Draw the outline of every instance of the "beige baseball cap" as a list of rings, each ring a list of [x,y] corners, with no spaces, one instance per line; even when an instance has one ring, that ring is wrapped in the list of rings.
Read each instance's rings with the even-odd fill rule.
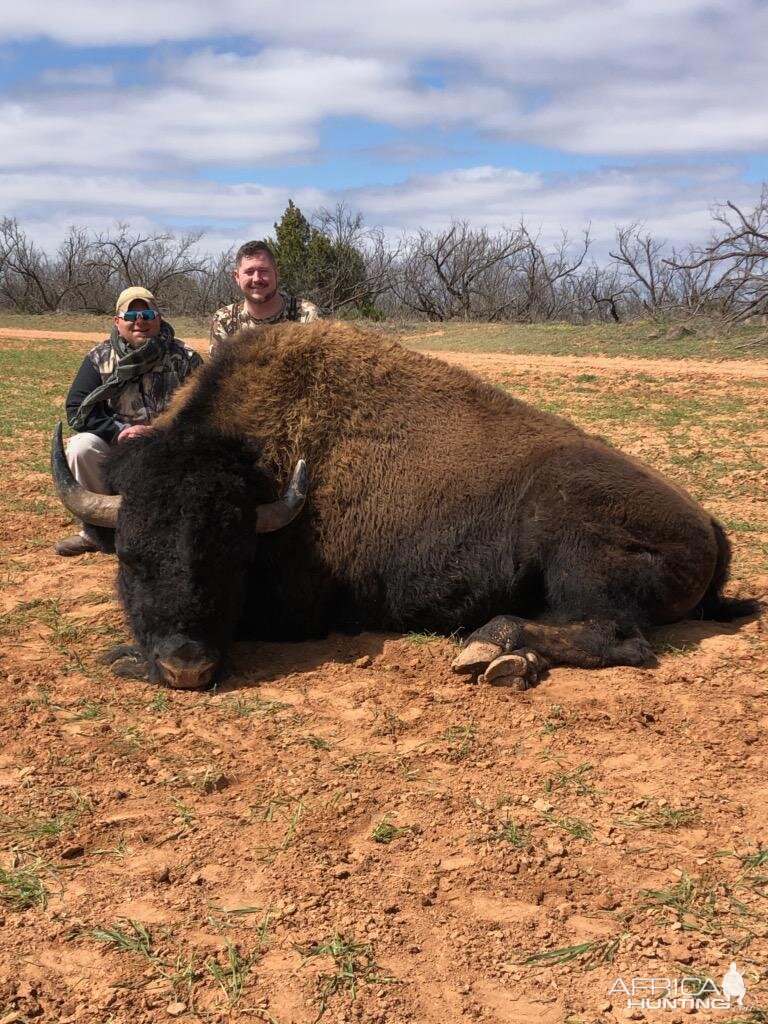
[[[145,288],[141,287],[130,287],[123,290],[118,297],[116,304],[116,313],[118,314],[127,310],[131,303],[136,300],[141,300],[145,302],[154,309],[159,311],[159,307],[155,298],[151,292]]]

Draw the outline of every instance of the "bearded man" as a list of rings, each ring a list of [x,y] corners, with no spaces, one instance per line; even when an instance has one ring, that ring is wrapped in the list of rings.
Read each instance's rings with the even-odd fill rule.
[[[242,294],[242,299],[217,310],[213,317],[210,334],[209,354],[214,355],[235,334],[242,328],[288,321],[307,323],[320,318],[320,311],[315,304],[305,299],[300,299],[279,289],[279,272],[274,255],[267,242],[256,240],[243,243],[236,255],[236,264],[233,277]]]

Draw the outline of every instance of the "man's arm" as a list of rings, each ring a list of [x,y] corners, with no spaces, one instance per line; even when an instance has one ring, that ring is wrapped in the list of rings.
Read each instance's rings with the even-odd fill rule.
[[[173,340],[177,347],[175,351],[182,358],[175,358],[174,363],[175,371],[181,383],[187,380],[189,376],[203,364],[203,359],[197,352],[184,342],[177,338]]]
[[[66,401],[67,420],[71,427],[83,400],[94,390],[102,384],[101,376],[89,357],[86,356],[69,390]],[[113,444],[122,430],[126,427],[125,423],[117,419],[106,403],[102,402],[93,407],[83,424],[79,427],[77,431],[94,433],[109,444]]]
[[[210,333],[209,356],[214,356],[220,350],[222,343],[226,343],[229,335],[226,329],[226,319],[225,314],[229,313],[229,309],[225,307],[214,314],[211,325]]]
[[[117,438],[118,443],[121,443],[133,437],[150,432],[155,428],[150,424],[136,424],[127,426],[121,431]]]
[[[201,356],[193,350],[185,346],[185,352],[188,354],[183,376],[185,380],[191,373],[202,365],[203,361]]]

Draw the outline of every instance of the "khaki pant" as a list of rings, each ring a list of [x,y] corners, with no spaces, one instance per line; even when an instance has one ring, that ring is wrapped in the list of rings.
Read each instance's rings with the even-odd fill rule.
[[[105,457],[111,446],[93,433],[83,432],[74,435],[68,442],[66,448],[66,456],[70,469],[78,483],[90,491],[103,494],[113,493],[105,486],[102,474],[102,469]],[[86,525],[78,521],[80,536],[89,537]]]
[[[96,435],[88,432],[75,434],[68,442],[66,449],[66,455],[69,466],[76,480],[87,489],[96,493],[107,494],[113,493],[108,489],[103,480],[102,471],[104,460],[111,446]]]

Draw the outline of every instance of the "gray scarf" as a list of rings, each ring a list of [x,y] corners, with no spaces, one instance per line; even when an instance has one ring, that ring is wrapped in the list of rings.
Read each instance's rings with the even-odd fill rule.
[[[120,336],[115,325],[112,330],[109,341],[117,359],[115,368],[108,378],[98,387],[88,394],[81,404],[72,422],[72,426],[77,430],[82,429],[89,414],[95,406],[116,396],[129,384],[155,368],[163,359],[166,353],[168,343],[174,339],[174,331],[170,324],[163,321],[159,335],[150,339],[138,349],[131,348]]]

